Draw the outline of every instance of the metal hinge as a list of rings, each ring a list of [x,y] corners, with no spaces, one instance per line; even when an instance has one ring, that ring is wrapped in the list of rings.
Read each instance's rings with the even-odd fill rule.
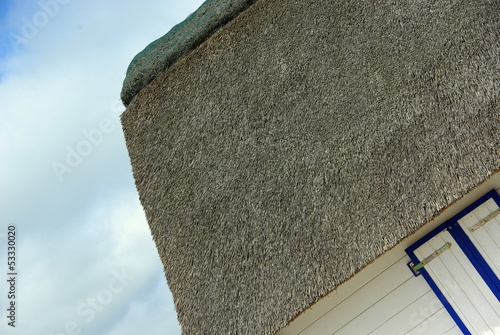
[[[497,208],[496,210],[491,213],[483,219],[473,226],[469,228],[470,233],[471,232],[474,232],[486,224],[486,223],[494,218],[500,214],[500,208]]]
[[[445,251],[450,248],[451,248],[452,244],[449,242],[438,249],[433,253],[427,257],[421,262],[417,264],[412,263],[411,261],[408,265],[416,277],[420,274],[419,270],[438,257]]]

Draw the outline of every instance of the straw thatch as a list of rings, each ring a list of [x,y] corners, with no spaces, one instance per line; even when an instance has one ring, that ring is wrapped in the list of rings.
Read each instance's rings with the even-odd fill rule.
[[[184,334],[272,334],[291,319],[425,223],[443,209],[500,168],[499,69],[499,1],[397,0],[389,1],[261,0],[216,32],[197,49],[164,72],[139,92],[121,118],[137,186],[173,295]]]
[[[121,96],[122,101],[126,107],[135,95],[145,86],[148,84],[160,73],[188,54],[199,45],[212,35],[216,31],[230,21],[256,1],[257,0],[207,0],[200,8],[189,16],[182,22],[175,26],[166,34],[150,44],[133,59],[127,71],[127,75],[124,81]]]

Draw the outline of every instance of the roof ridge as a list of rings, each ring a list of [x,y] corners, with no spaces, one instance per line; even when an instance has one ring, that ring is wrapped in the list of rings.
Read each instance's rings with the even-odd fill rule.
[[[185,20],[175,26],[166,34],[151,43],[142,51],[136,55],[128,67],[121,94],[122,101],[126,107],[138,92],[156,78],[156,76],[186,56],[204,42],[218,30],[232,20],[242,12],[249,8],[249,7],[258,0],[207,0],[194,12],[188,16]]]

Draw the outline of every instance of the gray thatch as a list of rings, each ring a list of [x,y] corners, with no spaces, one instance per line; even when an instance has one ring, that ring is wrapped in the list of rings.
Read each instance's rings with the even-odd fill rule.
[[[121,95],[122,101],[126,107],[133,98],[142,88],[148,84],[159,74],[188,54],[208,38],[216,31],[230,21],[256,1],[257,0],[207,0],[200,8],[189,16],[182,22],[172,28],[168,33],[151,43],[133,59],[127,71],[127,75],[123,84]]]
[[[139,92],[123,115],[122,121],[137,186],[175,301],[184,334],[271,334],[287,324],[291,319],[411,233],[500,168],[499,65],[499,2],[483,0],[342,1],[260,0],[209,38],[197,49],[164,72]]]

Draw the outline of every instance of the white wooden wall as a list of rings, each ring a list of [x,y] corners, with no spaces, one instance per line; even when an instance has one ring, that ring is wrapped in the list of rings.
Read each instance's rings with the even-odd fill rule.
[[[422,276],[415,277],[407,266],[410,259],[403,250],[417,241],[441,223],[449,219],[493,187],[500,189],[500,173],[491,180],[478,188],[468,196],[456,203],[435,220],[405,241],[368,266],[352,279],[304,312],[288,326],[280,330],[276,335],[412,335],[420,334],[433,335],[462,335],[461,331],[436,296]],[[480,307],[475,311],[461,311],[462,315],[476,316],[482,312],[490,315],[494,321],[497,310],[498,299],[488,295],[484,298],[486,288],[481,284],[475,285],[482,280],[472,274],[474,269],[463,270],[463,259],[456,260],[462,256],[453,239],[455,247],[447,251],[436,260],[432,261],[434,267],[427,268],[436,274],[443,269],[438,269],[438,263],[444,264],[450,261],[446,257],[456,258],[453,266],[457,273],[448,273],[447,277],[465,274],[465,278],[447,282],[448,288],[455,299],[468,296],[473,300],[481,295],[491,306],[486,308]],[[459,221],[459,223],[475,243],[497,275],[500,277],[500,215],[483,227],[481,232],[470,233],[467,228],[483,218],[498,207],[494,202],[489,201]],[[448,236],[439,236],[415,251],[418,256],[424,258],[443,245]],[[489,331],[476,330],[479,335],[500,335],[500,330],[493,321]],[[446,261],[438,260],[444,256]]]
[[[432,335],[458,335],[462,334],[435,295],[422,277],[414,277],[406,264],[411,260],[405,255],[380,274],[375,277],[325,314],[315,322],[298,334],[305,335],[360,335],[364,334],[377,335],[421,334]]]
[[[500,303],[473,266],[452,236],[448,231],[443,231],[415,250],[415,254],[421,261],[433,253],[447,243],[452,243],[451,248],[447,249],[437,258],[428,263],[425,268],[434,281],[467,328],[472,334],[483,335],[496,335],[500,334]]]

